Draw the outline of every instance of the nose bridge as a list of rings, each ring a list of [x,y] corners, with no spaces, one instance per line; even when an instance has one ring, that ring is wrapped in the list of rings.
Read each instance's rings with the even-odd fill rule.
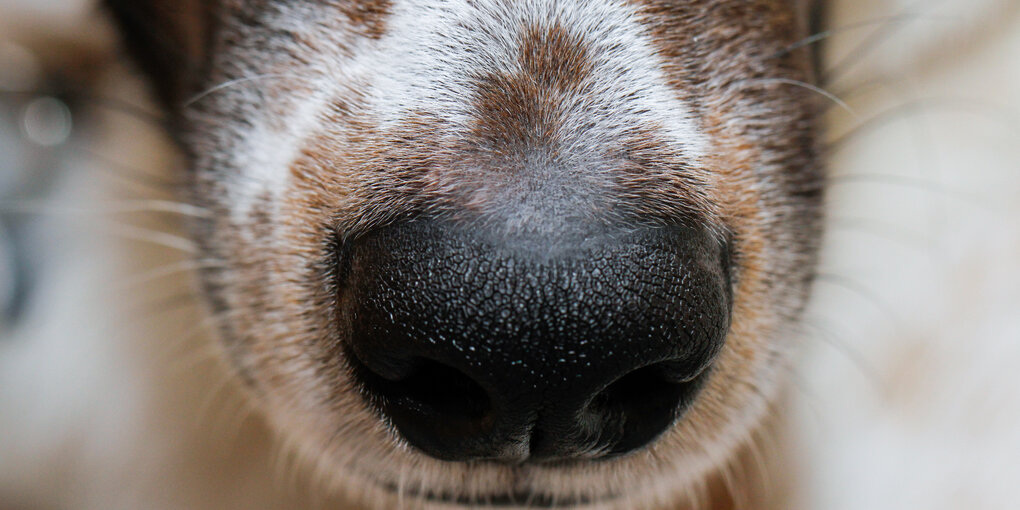
[[[656,411],[645,419],[661,432],[694,387],[686,384],[704,371],[721,345],[729,318],[728,280],[720,269],[720,248],[708,234],[684,227],[593,233],[551,243],[541,238],[508,239],[433,220],[420,220],[378,231],[355,242],[347,252],[349,270],[340,298],[342,329],[349,331],[355,364],[360,362],[385,386],[413,379],[426,386],[438,380],[459,380],[435,391],[466,391],[477,395],[469,436],[489,436],[493,443],[475,448],[474,456],[489,456],[510,444],[529,446],[531,457],[559,457],[649,440],[647,432],[631,433],[635,420],[652,407]],[[381,390],[393,399],[448,400],[447,396],[410,396],[417,389],[405,387]],[[406,406],[386,411],[398,421],[421,421],[421,416],[408,418]],[[637,392],[647,405],[636,411],[628,409],[630,394]],[[447,438],[444,449],[464,438]],[[429,382],[419,374],[438,374]]]

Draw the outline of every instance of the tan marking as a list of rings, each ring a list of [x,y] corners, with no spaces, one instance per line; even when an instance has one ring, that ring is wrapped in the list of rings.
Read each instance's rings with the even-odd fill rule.
[[[352,25],[364,35],[373,39],[379,39],[385,32],[386,26],[385,22],[390,13],[392,6],[391,0],[345,0],[340,3],[340,10],[348,19]]]

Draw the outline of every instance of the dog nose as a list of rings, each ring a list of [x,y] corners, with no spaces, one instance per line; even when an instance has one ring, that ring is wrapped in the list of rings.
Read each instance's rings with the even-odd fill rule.
[[[692,402],[724,340],[730,322],[731,296],[726,245],[709,232],[688,227],[647,228],[622,232],[604,231],[552,238],[548,235],[502,235],[436,220],[420,219],[378,230],[345,244],[340,254],[339,322],[352,371],[371,403],[410,445],[440,460],[547,461],[620,455],[646,446],[671,426]]]

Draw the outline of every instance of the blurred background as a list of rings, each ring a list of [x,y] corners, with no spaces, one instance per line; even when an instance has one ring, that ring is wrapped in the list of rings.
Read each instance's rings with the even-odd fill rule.
[[[802,354],[791,371],[793,384],[785,411],[793,418],[786,443],[795,450],[796,508],[805,510],[880,509],[1015,509],[1020,501],[1020,1],[1009,0],[835,0],[830,15],[830,31],[819,36],[826,60],[825,87],[832,95],[828,131],[831,177],[829,229],[815,299],[806,319]],[[94,297],[98,279],[136,265],[142,281],[156,280],[189,268],[172,235],[175,221],[129,215],[113,223],[96,215],[97,206],[131,204],[133,199],[173,198],[165,170],[174,160],[140,84],[121,66],[109,28],[91,0],[0,0],[0,430],[16,432],[0,437],[0,490],[54,477],[53,486],[73,487],[73,469],[61,463],[74,440],[54,444],[48,437],[70,437],[64,432],[26,434],[39,444],[13,444],[17,431],[53,429],[85,415],[91,431],[109,430],[110,413],[130,414],[120,398],[131,384],[129,362],[108,340],[136,335]],[[104,358],[87,383],[58,375],[73,372],[82,358]],[[23,375],[45,365],[53,374],[45,384],[25,385]],[[182,291],[164,282],[155,294],[169,304]],[[73,349],[55,340],[70,331],[80,340]],[[159,326],[178,329],[186,313]]]
[[[1013,0],[842,0],[835,2],[826,54],[829,70],[827,89],[847,103],[832,109],[830,134],[831,202],[828,238],[815,301],[808,318],[807,353],[796,371],[795,405],[799,418],[794,444],[800,445],[807,490],[801,507],[807,509],[1009,509],[1020,505],[1020,291],[1020,2]]]

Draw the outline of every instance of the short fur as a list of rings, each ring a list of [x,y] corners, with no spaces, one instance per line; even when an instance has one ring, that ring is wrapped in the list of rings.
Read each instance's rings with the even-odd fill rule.
[[[780,376],[812,281],[821,226],[824,182],[819,162],[819,102],[806,88],[814,80],[810,50],[791,48],[808,34],[807,3],[790,0],[599,1],[591,0],[351,0],[174,2],[154,0],[108,0],[109,7],[167,109],[188,163],[187,197],[211,213],[197,218],[191,228],[204,268],[200,279],[233,372],[273,429],[329,485],[329,494],[362,508],[434,507],[430,500],[529,502],[604,508],[682,508],[699,487],[725,481],[726,466],[748,455],[743,446],[759,431],[782,386]],[[692,408],[667,434],[645,450],[615,460],[551,465],[454,464],[436,461],[413,450],[366,405],[337,344],[332,257],[337,241],[424,212],[495,222],[500,229],[556,231],[555,217],[571,216],[641,225],[696,219],[733,242],[735,282],[732,327],[712,375]],[[735,502],[716,497],[717,509]]]

